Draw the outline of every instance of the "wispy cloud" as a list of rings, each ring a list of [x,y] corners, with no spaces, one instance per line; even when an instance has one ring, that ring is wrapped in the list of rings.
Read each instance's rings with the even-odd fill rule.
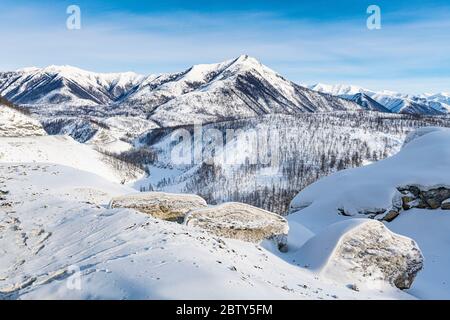
[[[82,30],[74,31],[65,30],[66,10],[49,10],[45,8],[35,7],[30,9],[18,8],[0,12],[0,36],[6,50],[0,50],[0,69],[9,70],[31,65],[70,64],[97,71],[121,71],[132,70],[143,73],[155,73],[181,70],[192,64],[221,61],[245,53],[252,55],[292,80],[303,83],[326,82],[354,83],[378,89],[390,89],[408,92],[441,91],[450,91],[450,25],[449,12],[444,10],[418,13],[402,11],[400,17],[397,13],[383,14],[383,28],[378,31],[369,31],[365,26],[365,13],[361,12],[361,17],[332,22],[303,19],[290,19],[268,12],[201,13],[187,12],[148,14],[117,13],[105,13],[92,16],[82,11]]]

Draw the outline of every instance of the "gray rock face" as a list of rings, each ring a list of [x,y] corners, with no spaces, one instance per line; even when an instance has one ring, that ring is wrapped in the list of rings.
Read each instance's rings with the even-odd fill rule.
[[[159,219],[170,221],[182,222],[187,213],[193,210],[203,208],[207,206],[206,200],[196,195],[184,194],[173,194],[158,192],[148,192],[144,193],[134,194],[113,198],[110,203],[110,208],[131,208]]]
[[[185,225],[199,227],[219,236],[257,243],[267,239],[273,239],[277,243],[280,250],[286,250],[286,239],[289,228],[286,219],[274,213],[267,211],[242,203],[226,203],[218,206],[194,211],[188,214],[185,219]]]
[[[300,250],[302,255],[299,259],[313,268],[319,268],[321,272],[333,278],[352,283],[356,281],[362,285],[367,282],[380,281],[386,282],[400,289],[406,289],[410,288],[417,274],[423,268],[423,256],[416,243],[411,239],[392,233],[379,221],[367,219],[353,219],[334,224],[307,242]]]
[[[433,209],[437,209],[447,205],[445,202],[450,199],[450,188],[441,187],[435,188],[423,188],[416,186],[404,186],[397,189],[403,194],[402,199],[402,205],[404,210],[408,210],[412,208]]]

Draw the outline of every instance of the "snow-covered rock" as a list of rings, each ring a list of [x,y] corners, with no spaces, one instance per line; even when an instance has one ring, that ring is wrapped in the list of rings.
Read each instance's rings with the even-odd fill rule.
[[[40,136],[47,135],[41,124],[36,120],[12,108],[7,106],[0,103],[0,137],[15,137],[36,136]]]
[[[437,209],[443,206],[445,201],[450,199],[450,187],[445,187],[425,188],[421,186],[414,185],[412,186],[405,186],[398,188],[402,195],[402,207],[404,210],[408,210],[412,208],[431,209]]]
[[[131,194],[113,198],[110,203],[109,208],[130,208],[152,216],[156,218],[171,221],[183,221],[187,213],[193,210],[205,207],[207,206],[206,201],[197,195],[183,194],[172,194],[160,192],[140,192],[142,193]]]
[[[241,203],[225,203],[217,206],[193,211],[186,216],[185,220],[185,224],[189,226],[199,227],[219,236],[257,243],[267,239],[273,239],[277,243],[280,250],[286,251],[286,239],[289,229],[287,221],[282,217],[274,213]]]
[[[385,281],[401,290],[410,288],[417,274],[423,268],[423,257],[420,250],[415,242],[408,238],[392,233],[380,222],[367,219],[353,219],[336,223],[325,229],[302,246],[299,253],[299,260],[306,264],[312,269],[338,281],[351,282],[357,281],[357,286],[374,286],[381,281]]]
[[[441,206],[442,209],[445,210],[450,210],[450,199],[449,199],[445,201],[444,201]]]

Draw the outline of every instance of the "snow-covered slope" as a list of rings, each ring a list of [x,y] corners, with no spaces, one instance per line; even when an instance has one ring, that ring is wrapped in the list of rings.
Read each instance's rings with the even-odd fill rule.
[[[363,288],[359,293],[342,284],[316,274],[276,255],[256,244],[224,239],[210,235],[198,229],[155,219],[147,215],[127,209],[105,209],[108,199],[114,196],[131,192],[128,188],[108,182],[95,175],[63,166],[44,164],[0,164],[0,187],[5,193],[1,201],[0,218],[0,299],[199,299],[372,299],[376,298],[393,299],[411,299],[410,295],[388,286],[381,291]]]
[[[104,155],[94,150],[90,146],[79,143],[67,136],[34,136],[17,138],[11,137],[0,137],[0,163],[50,163],[63,165],[93,173],[106,179],[117,183],[124,182],[130,182],[145,175],[142,171],[134,167],[128,167],[116,159]]]
[[[450,102],[449,95],[445,93],[435,94],[409,95],[386,90],[378,92],[360,87],[351,85],[335,85],[317,84],[308,87],[318,92],[326,93],[354,101],[365,108],[370,105],[367,101],[369,98],[378,103],[389,112],[411,114],[421,114],[432,115],[447,114],[450,110]],[[386,112],[386,110],[380,110],[376,107],[372,107],[371,110],[376,110]],[[366,99],[361,99],[361,97],[366,97]]]
[[[314,232],[319,232],[331,224],[346,219],[366,217],[381,218],[391,210],[402,205],[398,188],[406,186],[415,186],[424,190],[432,190],[436,188],[450,188],[450,148],[450,129],[442,128],[425,128],[409,136],[406,143],[399,153],[387,159],[364,167],[342,171],[322,179],[306,188],[295,197],[291,204],[291,214],[288,218],[292,229],[297,223],[305,226]],[[425,208],[399,212],[399,216],[385,225],[391,230],[414,239],[422,250],[425,257],[424,271],[419,275],[411,292],[420,298],[450,298],[450,278],[447,271],[450,266],[450,252],[447,248],[450,244],[450,215],[446,211],[439,209],[433,210]]]
[[[47,132],[52,135],[68,135],[82,143],[86,143],[98,149],[113,153],[118,153],[126,151],[132,148],[132,143],[135,138],[144,133],[152,129],[159,128],[155,122],[138,117],[129,116],[97,117],[56,116],[42,121],[44,127]]]

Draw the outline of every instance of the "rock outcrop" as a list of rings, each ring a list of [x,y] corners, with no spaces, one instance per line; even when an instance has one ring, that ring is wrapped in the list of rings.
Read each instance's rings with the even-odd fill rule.
[[[17,137],[38,136],[42,136],[47,135],[41,124],[36,120],[14,108],[11,106],[3,105],[0,98],[0,137]]]
[[[403,187],[399,187],[398,189],[401,194],[402,203],[402,207],[404,210],[408,210],[412,208],[431,209],[437,209],[449,206],[448,205],[448,200],[450,200],[450,188],[443,187],[429,188],[422,187],[416,186],[407,186]]]
[[[207,206],[206,200],[196,195],[186,194],[173,194],[158,192],[144,192],[142,193],[132,194],[113,198],[110,203],[110,208],[130,208],[163,220],[179,222],[183,222],[185,215],[192,210],[203,208]]]
[[[282,251],[287,251],[287,235],[289,228],[286,219],[277,214],[242,203],[226,203],[221,205],[193,211],[186,216],[185,221],[185,225],[198,227],[206,230],[218,236],[237,239],[245,241],[258,243],[266,239],[272,239],[278,244],[278,248]]]
[[[417,245],[412,239],[395,234],[390,231],[379,221],[367,219],[351,219],[331,225],[319,234],[308,241],[300,250],[300,256],[299,260],[326,275],[339,280],[351,282],[357,280],[361,284],[377,281],[384,281],[400,289],[410,288],[417,274],[423,268],[423,256]]]
[[[435,187],[426,187],[415,185],[409,185],[407,186],[397,187],[398,192],[392,202],[392,207],[388,209],[383,209],[361,212],[359,213],[362,214],[367,215],[368,218],[390,222],[397,218],[402,212],[415,208],[421,209],[434,210],[439,209],[446,210],[450,210],[450,188],[441,186]],[[351,215],[342,209],[338,209],[339,214],[344,215]]]

